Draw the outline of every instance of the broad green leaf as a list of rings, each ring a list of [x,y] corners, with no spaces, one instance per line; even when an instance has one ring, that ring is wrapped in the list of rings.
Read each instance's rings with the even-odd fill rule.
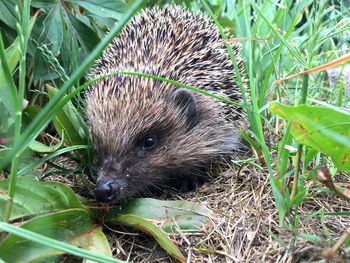
[[[21,229],[29,230],[37,234],[54,239],[55,242],[60,241],[73,244],[99,252],[94,255],[95,261],[101,254],[99,262],[119,262],[103,255],[111,256],[111,252],[107,240],[103,235],[100,228],[90,222],[89,216],[86,210],[82,209],[71,209],[47,215],[37,217],[28,221],[21,225]],[[42,262],[46,259],[53,256],[63,254],[64,252],[55,248],[49,244],[45,245],[33,241],[11,234],[9,234],[0,245],[0,257],[6,262]]]
[[[126,5],[124,1],[116,0],[112,1],[108,0],[101,0],[97,2],[94,0],[67,0],[70,2],[75,3],[79,5],[93,14],[98,16],[105,17],[109,17],[118,20],[122,17],[126,10]]]
[[[64,140],[67,144],[72,145],[82,145],[87,144],[87,137],[84,129],[82,126],[84,122],[81,117],[77,110],[71,102],[68,102],[58,114],[54,117],[53,122],[55,128],[58,134],[62,134],[62,130],[64,134]],[[57,89],[50,86],[47,86],[49,98],[51,99],[58,91]]]
[[[58,0],[32,0],[31,2],[31,6],[33,7],[46,9],[50,9],[52,8],[56,5],[60,3],[60,1]]]
[[[132,199],[120,207],[111,210],[104,219],[105,223],[116,224],[124,224],[141,230],[153,236],[160,245],[171,255],[181,261],[186,260],[178,249],[163,231],[168,232],[176,232],[177,228],[187,231],[195,231],[208,224],[212,213],[213,212],[201,204],[196,202],[184,201],[165,201],[149,198]]]
[[[80,43],[86,47],[86,49],[90,51],[94,49],[100,41],[99,37],[97,35],[90,27],[85,24],[71,13],[66,7],[65,9],[66,12],[70,22],[74,29],[76,35],[80,41]]]
[[[5,24],[14,29],[16,28],[16,23],[15,6],[17,3],[17,1],[13,0],[8,0],[4,1],[0,1],[0,20],[4,22]]]
[[[58,5],[53,8],[50,11],[44,22],[45,26],[47,29],[46,36],[48,41],[50,41],[50,49],[53,54],[57,54],[59,51],[61,47],[63,40],[63,31],[62,26],[61,10],[60,5]]]
[[[20,53],[19,38],[16,38],[14,42],[5,50],[5,55],[7,59],[7,62],[9,66],[10,71],[12,72],[15,68],[19,60]],[[0,65],[1,74],[3,74],[2,71],[2,66]]]
[[[106,223],[113,219],[117,216],[130,214],[150,220],[161,227],[165,232],[174,232],[176,228],[180,228],[182,230],[191,231],[195,231],[209,223],[209,220],[212,215],[212,211],[200,203],[188,201],[166,201],[149,198],[137,198],[139,199],[134,199],[127,202],[119,208],[113,209],[110,212],[105,218]]]
[[[144,232],[154,237],[158,243],[168,254],[177,259],[181,262],[186,262],[186,259],[178,248],[173,242],[163,231],[153,224],[148,220],[138,216],[131,214],[123,214],[125,215],[120,215],[109,218],[108,223],[126,225],[135,228]],[[157,209],[152,208],[155,210]]]
[[[22,125],[25,127],[34,119],[41,110],[42,108],[40,106],[36,105],[29,105],[24,109],[22,117]]]
[[[11,150],[8,148],[1,148],[0,151],[0,162],[2,159],[6,154],[7,153]],[[0,195],[1,197],[1,192]],[[1,210],[1,206],[0,208]]]
[[[25,110],[25,112],[24,110],[26,117],[27,115],[29,119],[32,120],[35,118],[42,108],[38,105],[28,105]]]
[[[16,184],[16,191],[13,202],[13,206],[10,219],[11,220],[35,215],[64,209],[77,208],[81,208],[81,204],[73,190],[63,184],[55,182],[41,182],[33,178],[27,177],[18,177]],[[4,207],[6,206],[8,185],[9,181],[3,179],[0,183],[0,220],[4,220]]]
[[[30,149],[36,152],[43,153],[51,153],[56,151],[62,146],[63,142],[64,136],[60,136],[63,138],[57,144],[52,146],[48,146],[40,142],[35,140],[31,142],[28,146]]]
[[[298,142],[308,146],[331,157],[336,166],[340,169],[350,172],[350,113],[333,108],[321,106],[299,105],[301,106],[286,106],[276,102],[272,102],[270,108],[271,112],[287,120],[292,122],[291,133]]]
[[[37,8],[44,9],[46,12],[40,12],[39,18],[33,31],[34,48],[28,50],[33,53],[34,65],[33,71],[35,80],[51,80],[60,77],[56,70],[60,61],[63,39],[63,30],[66,26],[62,24],[63,18],[62,6],[63,2],[55,0],[45,1],[39,1],[33,0],[31,5]]]
[[[90,231],[79,236],[71,241],[71,244],[87,249],[87,250],[96,252],[100,254],[112,257],[112,252],[107,238],[103,232],[101,227],[95,227]],[[85,263],[92,262],[94,261],[85,261]]]
[[[20,41],[18,36],[11,45],[5,50],[5,54],[6,60],[8,64],[10,72],[12,73],[15,69],[19,61],[20,57]],[[14,115],[14,108],[15,108],[12,102],[9,98],[9,92],[8,92],[4,74],[1,64],[0,65],[0,101],[2,101],[6,107],[7,110],[10,114]],[[37,16],[36,15],[31,18],[28,31],[29,35],[33,27]],[[5,3],[6,1],[2,4],[0,0],[0,17],[2,8],[1,5],[6,5]]]
[[[34,153],[33,151],[28,148],[21,153],[20,158],[23,159],[28,159],[32,160]],[[11,148],[0,148],[0,162],[11,150]],[[0,192],[0,197],[1,195],[1,190]],[[1,211],[1,207],[0,205],[0,209]],[[1,182],[1,178],[0,180]],[[1,216],[0,218],[1,220]]]

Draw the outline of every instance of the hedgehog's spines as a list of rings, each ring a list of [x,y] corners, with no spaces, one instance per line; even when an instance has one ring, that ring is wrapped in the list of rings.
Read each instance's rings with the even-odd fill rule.
[[[108,167],[101,170],[101,174],[117,174],[120,180],[130,180],[118,175],[128,172],[146,183],[143,188],[150,184],[157,184],[160,178],[183,174],[188,170],[205,175],[212,163],[220,162],[223,156],[227,156],[239,148],[239,136],[237,130],[241,125],[244,115],[242,110],[194,92],[182,94],[190,105],[188,109],[173,95],[182,89],[168,83],[144,77],[127,75],[114,75],[95,82],[86,94],[86,115],[98,149],[98,155],[109,162]],[[96,63],[90,74],[90,78],[95,78],[114,72],[135,72],[152,74],[181,82],[241,102],[241,95],[236,82],[236,75],[224,42],[221,38],[218,30],[208,17],[177,7],[168,6],[163,10],[157,8],[147,9],[135,17],[110,44]],[[149,152],[144,152],[140,142],[149,134],[155,135],[158,139],[156,148]],[[238,65],[242,65],[240,57],[236,55]],[[235,54],[239,52],[238,47],[233,46]],[[131,187],[128,191],[134,191]]]

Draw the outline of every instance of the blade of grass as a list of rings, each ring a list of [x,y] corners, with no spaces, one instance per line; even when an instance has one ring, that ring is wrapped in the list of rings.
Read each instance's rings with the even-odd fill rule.
[[[264,154],[264,158],[270,174],[273,174],[270,158],[269,152],[265,142],[263,132],[261,119],[259,114],[256,114],[259,112],[257,102],[254,91],[253,86],[253,78],[251,74],[249,74],[249,81],[251,96],[252,103],[253,105],[253,109],[250,108],[248,102],[245,89],[243,83],[241,74],[241,70],[239,68],[231,46],[228,44],[226,44],[226,47],[230,56],[232,63],[234,67],[237,79],[242,96],[243,102],[247,111],[248,119],[252,127],[254,133],[258,134],[257,138],[260,139],[258,143],[262,146],[262,150]],[[201,4],[203,5],[210,15],[214,21],[218,29],[223,40],[227,40],[227,37],[220,23],[215,15],[211,10],[209,6],[205,1],[201,0]],[[249,33],[248,37],[252,37]],[[246,7],[243,11],[246,12]],[[246,18],[249,16],[245,16]],[[250,69],[250,73],[252,72]]]
[[[318,39],[319,33],[320,24],[324,16],[323,11],[325,7],[325,1],[320,1],[319,5],[317,9],[315,17],[315,21],[312,28],[310,33],[311,35],[311,39],[309,47],[308,58],[308,65],[306,68],[310,69],[312,60],[314,55],[314,51],[317,39]],[[297,153],[296,157],[295,168],[292,190],[290,198],[294,198],[298,191],[298,182],[299,178],[300,166],[302,156],[303,146],[302,144],[298,144]],[[307,100],[308,89],[309,77],[310,70],[304,71],[305,75],[303,75],[303,80],[302,85],[301,96],[298,105],[305,104]],[[311,73],[316,69],[316,72],[320,70],[327,69],[328,64],[332,65],[335,63],[336,65],[341,61],[349,59],[349,55],[342,58],[326,64],[315,69],[311,69]]]
[[[88,146],[84,145],[73,145],[75,146],[70,146],[56,151],[50,154],[49,154],[42,158],[34,162],[32,162],[23,168],[18,172],[18,176],[22,176],[24,175],[37,166],[47,161],[64,153],[80,149],[88,149]]]
[[[201,0],[201,3],[214,21],[217,27],[222,38],[226,43],[225,45],[227,49],[229,55],[233,66],[234,68],[238,84],[239,87],[242,95],[243,103],[245,106],[249,122],[250,122],[251,126],[255,126],[254,122],[255,124],[253,115],[252,110],[249,106],[248,99],[246,95],[246,93],[245,88],[243,84],[243,80],[241,74],[241,69],[239,69],[233,50],[230,44],[227,44],[228,38],[225,33],[224,30],[215,14],[214,14],[209,6],[206,1]]]
[[[275,67],[275,64],[280,56],[284,47],[285,47],[284,43],[282,42],[279,46],[276,52],[273,57],[272,62],[269,67],[266,73],[261,87],[260,94],[259,102],[259,106],[262,107],[264,102],[265,96],[267,89],[270,77]],[[295,27],[300,18],[302,14],[303,13],[299,13],[294,19],[292,23],[285,36],[285,39],[289,39],[290,35],[294,32]]]
[[[348,54],[344,56],[334,60],[327,63],[311,69],[304,71],[296,73],[278,80],[276,80],[276,83],[281,83],[287,80],[297,77],[305,75],[307,75],[319,72],[324,71],[331,68],[344,63],[350,60],[350,54]]]
[[[278,150],[277,170],[279,179],[282,184],[284,184],[284,182],[283,178],[287,170],[288,164],[289,153],[288,149],[285,148],[285,146],[290,144],[292,141],[292,136],[290,132],[291,128],[291,123],[288,123],[287,127],[285,131],[282,139],[279,145]]]
[[[149,74],[134,72],[112,72],[114,73],[107,74],[98,78],[89,81],[78,87],[73,91],[62,98],[57,104],[53,106],[53,111],[59,110],[69,101],[83,90],[89,86],[97,81],[104,79],[111,76],[120,74],[121,75],[125,74],[126,75],[139,76],[153,79],[161,81],[186,89],[197,92],[199,93],[226,103],[245,108],[245,106],[241,104],[231,100],[225,97],[222,97],[192,86],[173,80],[158,76]],[[260,113],[255,113],[258,114]]]
[[[344,83],[341,79],[339,82],[339,89],[337,99],[336,106],[341,107],[343,103],[343,99],[344,87]]]
[[[228,44],[228,40],[229,40],[224,31],[224,30],[218,20],[214,13],[211,10],[209,6],[205,1],[201,0],[201,4],[203,5],[210,15],[214,21],[219,31],[222,38],[225,42],[225,45],[228,51],[230,57],[232,61],[239,86],[242,96],[244,107],[245,105],[247,110],[248,109],[248,101],[246,95],[246,94],[243,83],[243,79],[241,74],[241,70],[238,66],[233,50],[230,44]],[[249,110],[246,114],[250,114]]]
[[[0,229],[15,235],[31,241],[36,242],[42,245],[51,247],[68,253],[79,257],[89,259],[95,262],[109,262],[113,263],[115,262],[120,263],[125,261],[123,261],[102,255],[97,255],[97,254],[60,241],[38,234],[28,230],[13,226],[11,224],[0,222]]]
[[[103,79],[113,75],[121,75],[126,74],[124,75],[139,76],[149,78],[156,80],[162,81],[188,90],[196,92],[215,99],[226,103],[234,105],[238,107],[241,107],[246,109],[245,105],[236,102],[232,100],[201,89],[188,85],[184,83],[158,76],[150,74],[135,72],[113,72],[100,77],[95,79],[87,83],[86,84],[90,85],[95,82],[101,79]]]
[[[298,52],[287,42],[286,38],[281,35],[277,30],[270,22],[267,18],[261,11],[256,4],[252,1],[250,1],[251,5],[253,8],[263,19],[269,26],[276,36],[280,39],[290,52],[299,62],[301,64],[305,67],[303,68],[307,68],[307,64],[306,62]]]
[[[292,199],[296,195],[299,177],[300,166],[302,154],[303,146],[302,144],[298,144],[296,159],[295,166],[295,171],[293,177],[293,183],[292,190],[290,198]],[[308,85],[308,80],[309,75],[304,75],[303,79],[302,90],[302,96],[299,104],[306,104]]]
[[[17,33],[19,37],[20,41],[20,51],[19,74],[19,88],[17,101],[15,109],[15,118],[14,141],[17,141],[20,137],[22,122],[22,105],[24,98],[25,87],[26,67],[26,56],[29,34],[30,5],[30,0],[24,0],[21,14],[17,4],[15,8],[18,22],[16,23]],[[15,193],[16,180],[18,168],[20,153],[16,153],[11,164],[10,181],[8,189],[8,197],[4,215],[4,219],[7,223],[10,217]],[[12,90],[14,86],[9,81],[10,87]]]
[[[125,15],[116,25],[111,31],[96,47],[88,56],[83,62],[73,73],[69,80],[64,83],[57,94],[50,100],[44,108],[29,125],[19,138],[15,142],[13,149],[5,156],[3,160],[0,164],[0,170],[4,168],[4,167],[14,156],[19,154],[24,151],[24,150],[32,140],[36,138],[38,135],[47,125],[58,112],[62,108],[54,107],[64,96],[67,91],[76,83],[77,79],[81,77],[89,68],[95,59],[97,59],[101,53],[118,33],[120,32],[124,26],[129,20],[133,15],[140,7],[144,0],[136,0],[134,4],[130,7],[128,11]]]

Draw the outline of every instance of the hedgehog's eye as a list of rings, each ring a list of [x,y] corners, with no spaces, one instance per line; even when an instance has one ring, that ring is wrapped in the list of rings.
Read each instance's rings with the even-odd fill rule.
[[[149,135],[148,135],[144,138],[143,143],[143,149],[148,150],[152,149],[156,144],[157,138],[157,136],[153,134]]]

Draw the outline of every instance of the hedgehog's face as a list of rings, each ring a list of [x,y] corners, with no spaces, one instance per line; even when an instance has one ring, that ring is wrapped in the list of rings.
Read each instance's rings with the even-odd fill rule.
[[[98,166],[98,178],[96,183],[95,196],[97,201],[104,202],[112,202],[118,200],[127,199],[142,194],[150,188],[163,183],[161,179],[166,175],[161,171],[153,168],[160,166],[152,162],[156,159],[160,159],[159,155],[161,151],[161,139],[160,134],[156,132],[142,136],[144,137],[134,145],[134,149],[130,150],[125,156],[118,155],[102,157]]]
[[[129,94],[128,101],[123,101],[124,97],[119,97],[114,101],[109,100],[101,109],[89,109],[89,102],[87,110],[94,141],[94,144],[98,159],[98,176],[96,184],[95,194],[97,201],[110,202],[129,198],[144,194],[151,188],[161,188],[163,184],[173,176],[179,176],[179,173],[186,173],[188,169],[201,163],[198,159],[198,151],[201,151],[199,141],[193,136],[202,136],[195,131],[195,127],[200,123],[201,115],[198,110],[198,104],[191,93],[181,88],[167,93],[157,94],[155,92],[149,93],[149,97],[137,98],[132,98],[133,93]],[[92,112],[96,116],[91,116]]]
[[[116,91],[109,88],[113,79],[108,81],[105,85],[99,84],[100,89],[93,89],[87,97],[87,116],[91,129],[98,161],[97,169],[98,173],[95,194],[97,201],[108,202],[117,201],[143,195],[153,188],[163,189],[164,184],[169,185],[169,181],[178,183],[182,176],[186,178],[196,178],[216,160],[223,154],[231,153],[237,146],[238,138],[231,126],[225,124],[219,115],[217,103],[207,97],[191,93],[183,89],[174,89],[163,82],[155,82],[150,79],[142,79],[133,78],[124,80],[130,82],[127,86]]]

